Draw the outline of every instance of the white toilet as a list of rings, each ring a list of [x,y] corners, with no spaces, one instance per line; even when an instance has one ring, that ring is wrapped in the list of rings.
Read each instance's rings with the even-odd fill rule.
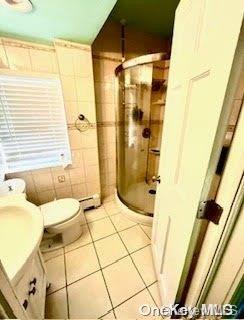
[[[42,252],[50,251],[69,244],[76,240],[80,237],[82,233],[81,220],[81,215],[83,211],[78,200],[71,198],[65,198],[63,199],[55,200],[44,204],[39,207],[43,216],[44,220],[44,225],[45,231],[43,241],[41,248]]]

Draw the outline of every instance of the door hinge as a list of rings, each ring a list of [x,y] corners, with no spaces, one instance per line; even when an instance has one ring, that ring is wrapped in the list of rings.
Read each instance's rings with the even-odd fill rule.
[[[210,221],[214,223],[215,224],[219,224],[219,222],[221,215],[223,211],[223,208],[214,201],[216,200],[206,200],[208,201],[204,201],[200,202],[197,214],[197,218],[200,219],[205,219]]]

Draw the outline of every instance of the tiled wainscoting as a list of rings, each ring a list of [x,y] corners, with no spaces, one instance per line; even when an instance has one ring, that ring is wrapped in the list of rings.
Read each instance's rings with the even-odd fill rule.
[[[139,314],[138,309],[142,304],[148,304],[152,306],[159,306],[160,302],[157,283],[153,267],[150,242],[151,234],[151,227],[140,225],[124,217],[117,205],[113,199],[107,199],[101,207],[93,210],[86,211],[82,220],[83,233],[80,239],[62,249],[44,254],[44,258],[46,262],[48,278],[52,285],[47,291],[46,312],[46,318],[122,318],[126,319],[133,318],[142,318],[143,316]]]
[[[62,166],[37,170],[31,170],[17,173],[9,174],[7,178],[21,178],[25,180],[28,200],[36,204],[41,204],[52,200],[56,198],[73,197],[78,199],[96,193],[100,193],[100,182],[97,139],[97,132],[95,102],[93,71],[91,46],[60,40],[55,40],[53,45],[49,46],[7,38],[0,38],[0,69],[8,69],[12,72],[17,74],[21,72],[28,74],[37,74],[45,78],[51,74],[60,79],[62,87],[69,138],[72,156],[72,164],[64,169]],[[90,128],[84,132],[79,132],[74,125],[77,118],[80,113],[85,115],[91,124]]]

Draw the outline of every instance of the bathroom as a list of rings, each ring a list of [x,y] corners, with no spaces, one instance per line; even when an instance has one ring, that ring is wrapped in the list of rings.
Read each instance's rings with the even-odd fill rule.
[[[166,144],[170,135],[178,141],[178,137],[166,127],[164,140],[164,118],[167,104],[179,104],[178,96],[166,98],[171,67],[172,43],[175,11],[180,0],[168,1],[161,4],[156,0],[154,5],[134,0],[107,0],[102,4],[96,0],[84,5],[76,1],[70,6],[64,1],[59,6],[56,0],[51,4],[46,0],[41,4],[36,1],[4,1],[0,2],[0,88],[0,224],[6,226],[0,237],[2,244],[9,238],[9,228],[17,228],[12,241],[14,247],[1,245],[0,256],[0,289],[11,311],[0,308],[0,318],[97,319],[130,319],[143,317],[139,307],[146,304],[154,309],[171,300],[171,287],[164,291],[157,264],[168,272],[175,265],[163,263],[163,246],[172,245],[167,239],[173,220],[162,214],[170,207],[166,200],[163,208],[159,194],[170,179],[171,172],[163,168],[163,161],[169,165],[169,153],[177,153]],[[238,73],[235,85],[234,106],[231,110],[232,117],[228,124],[233,133],[241,119],[241,112],[243,75]],[[179,164],[173,179],[182,183],[187,159],[184,153],[178,157]],[[180,127],[180,120],[187,117],[183,112],[176,115],[176,126]],[[172,296],[176,297],[179,292],[172,280]],[[60,16],[65,23],[54,23],[56,16]],[[239,20],[238,5],[232,11]],[[30,216],[27,224],[22,220],[22,215]],[[174,267],[178,273],[174,274],[175,280],[183,272]],[[7,22],[15,18],[16,26]],[[165,158],[162,149],[170,151]],[[226,64],[231,64],[230,58],[226,56]],[[187,138],[188,128],[185,123],[185,134]],[[188,247],[189,238],[182,246]],[[24,241],[19,249],[20,238]],[[176,69],[180,62],[174,62]],[[185,259],[182,255],[182,268]],[[168,289],[168,301],[165,296]],[[179,234],[176,227],[174,234]]]

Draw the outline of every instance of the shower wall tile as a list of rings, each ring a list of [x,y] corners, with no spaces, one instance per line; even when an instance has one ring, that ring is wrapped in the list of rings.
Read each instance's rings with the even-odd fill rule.
[[[26,190],[28,199],[38,205],[52,200],[56,198],[71,197],[79,199],[86,196],[101,192],[100,187],[100,181],[98,151],[98,145],[96,123],[96,113],[93,72],[93,65],[91,51],[91,47],[87,45],[83,45],[60,40],[55,41],[54,46],[49,46],[19,41],[12,39],[0,38],[0,67],[6,67],[13,70],[17,70],[42,73],[44,77],[48,74],[52,73],[57,75],[60,79],[62,87],[72,158],[72,164],[65,168],[60,167],[48,168],[17,173],[6,175],[9,177],[22,177],[26,182],[27,187]],[[79,132],[75,127],[75,121],[80,113],[84,114],[92,125],[86,132]]]
[[[119,63],[119,60],[115,61],[113,59],[102,56],[96,57],[93,58],[94,75],[95,86],[96,108],[97,120],[100,126],[98,128],[98,138],[99,158],[101,178],[102,196],[103,198],[113,194],[116,183],[116,161],[115,138],[115,100],[116,94],[115,89],[116,87],[115,82],[116,80],[114,71]]]

